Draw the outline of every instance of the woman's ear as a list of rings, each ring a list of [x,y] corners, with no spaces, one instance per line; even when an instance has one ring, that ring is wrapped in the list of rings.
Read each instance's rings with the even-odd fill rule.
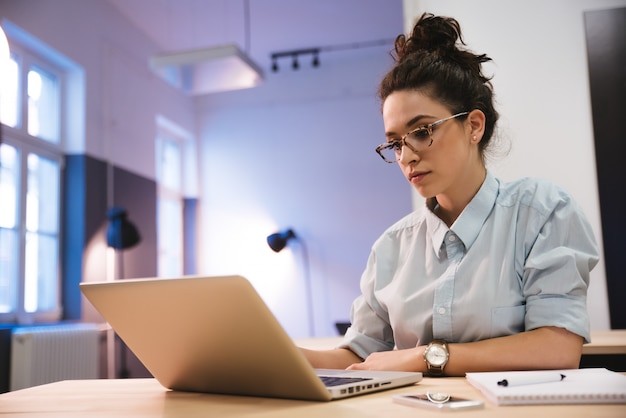
[[[484,133],[486,116],[481,110],[475,109],[468,114],[467,121],[469,124],[469,135],[470,139],[473,143],[477,143],[481,140]]]

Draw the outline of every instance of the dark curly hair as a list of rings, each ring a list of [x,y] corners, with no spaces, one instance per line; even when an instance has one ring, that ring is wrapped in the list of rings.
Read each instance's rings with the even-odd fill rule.
[[[484,136],[478,145],[483,156],[494,132],[498,114],[494,107],[493,89],[489,78],[482,73],[481,64],[492,60],[486,54],[477,55],[465,48],[459,23],[453,18],[436,16],[425,12],[417,21],[410,36],[400,35],[396,38],[392,56],[396,63],[380,83],[378,94],[382,102],[393,92],[404,90],[418,90],[445,105],[453,114],[478,109],[484,113],[486,117]]]

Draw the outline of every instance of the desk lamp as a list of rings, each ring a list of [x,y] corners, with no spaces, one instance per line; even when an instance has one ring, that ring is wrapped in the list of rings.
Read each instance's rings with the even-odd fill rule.
[[[284,231],[272,234],[267,237],[267,242],[271,249],[276,252],[279,252],[286,247],[287,244],[290,239],[295,239],[296,235],[292,229],[288,229]]]
[[[116,265],[117,269],[116,279],[124,279],[123,264],[123,260],[122,251],[138,244],[141,239],[137,228],[127,218],[127,212],[124,208],[118,207],[112,207],[107,211],[107,215],[109,222],[106,233],[107,246],[114,248],[116,255]],[[126,362],[126,348],[122,341],[122,346],[120,349],[120,360],[121,366],[120,377],[125,378],[129,377],[129,373]]]
[[[302,240],[298,238],[292,229],[288,229],[281,232],[273,233],[267,237],[267,243],[272,250],[278,253],[285,248],[289,240],[294,239],[299,241],[302,251],[302,255],[304,264],[306,287],[307,306],[309,326],[309,332],[310,336],[315,336],[314,312],[313,309],[314,302],[313,301],[313,292],[309,269],[308,252]]]

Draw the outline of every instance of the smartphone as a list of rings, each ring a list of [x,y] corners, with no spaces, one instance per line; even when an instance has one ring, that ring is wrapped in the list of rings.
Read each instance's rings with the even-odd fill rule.
[[[441,393],[426,392],[426,393],[407,395],[397,395],[393,396],[394,402],[406,405],[420,407],[450,411],[482,408],[484,405],[483,401],[462,398]]]

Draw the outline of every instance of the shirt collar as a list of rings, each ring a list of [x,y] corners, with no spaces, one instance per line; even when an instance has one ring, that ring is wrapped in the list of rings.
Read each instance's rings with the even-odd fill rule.
[[[495,203],[498,193],[499,184],[497,179],[488,173],[487,174],[485,180],[479,190],[450,228],[455,232],[463,242],[468,250],[477,238]]]
[[[426,222],[428,234],[431,240],[433,249],[438,257],[439,253],[446,234],[449,230],[446,224],[433,212],[436,205],[436,198],[430,198],[426,200]]]
[[[485,179],[479,190],[450,228],[461,240],[467,250],[469,249],[476,239],[484,223],[491,212],[496,200],[498,192],[499,184],[497,179],[488,172]],[[449,229],[445,223],[439,218],[433,212],[436,201],[433,197],[426,200],[427,211],[426,216],[426,222],[427,226],[434,250],[438,252],[442,245],[446,235]]]

